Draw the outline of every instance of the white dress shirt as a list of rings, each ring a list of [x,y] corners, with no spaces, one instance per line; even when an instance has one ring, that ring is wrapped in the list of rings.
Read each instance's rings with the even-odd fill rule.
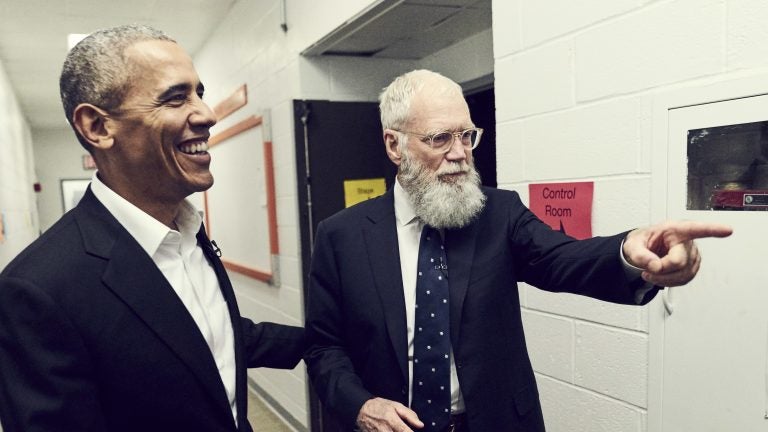
[[[421,232],[425,224],[415,214],[407,194],[397,180],[394,191],[394,202],[403,286],[405,302],[408,348],[409,383],[412,379],[413,373],[414,332],[418,255]],[[454,356],[451,347],[450,358],[451,404],[451,412],[455,414],[464,412],[465,408],[459,385]],[[412,385],[409,385],[409,406],[412,398]]]
[[[234,337],[229,312],[212,265],[208,261],[197,241],[196,235],[202,224],[202,216],[188,200],[183,201],[175,221],[179,231],[171,229],[129,202],[110,189],[94,174],[91,184],[91,188],[95,196],[133,237],[151,258],[168,281],[194,320],[212,353],[227,394],[236,424],[237,414],[235,395],[235,372]]]

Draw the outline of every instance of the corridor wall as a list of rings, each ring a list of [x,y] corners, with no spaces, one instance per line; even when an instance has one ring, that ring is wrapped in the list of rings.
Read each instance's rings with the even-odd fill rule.
[[[4,268],[21,250],[37,237],[39,230],[37,202],[34,190],[36,179],[34,164],[31,132],[27,121],[23,115],[2,63],[0,61],[0,227],[3,231],[0,235],[0,269]]]

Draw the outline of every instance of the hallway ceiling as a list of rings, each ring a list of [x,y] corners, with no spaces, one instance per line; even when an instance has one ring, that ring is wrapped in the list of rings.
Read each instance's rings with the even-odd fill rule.
[[[420,59],[491,27],[491,0],[383,0],[359,16],[351,20],[306,50],[304,55],[334,55],[402,59]]]
[[[0,0],[0,59],[30,126],[34,129],[67,128],[58,92],[58,79],[67,48],[66,38],[69,33],[88,33],[100,28],[129,23],[147,24],[163,30],[173,37],[193,56],[237,1],[268,1],[261,0]],[[304,55],[343,55],[386,58],[419,59],[491,27],[491,0],[378,0],[366,11],[343,25],[305,51]]]
[[[32,128],[68,128],[62,109],[58,89],[58,79],[67,49],[67,34],[72,33],[89,33],[98,29],[122,24],[135,23],[147,24],[163,30],[173,37],[191,54],[198,50],[237,0],[0,0],[0,61],[9,79],[23,111]]]

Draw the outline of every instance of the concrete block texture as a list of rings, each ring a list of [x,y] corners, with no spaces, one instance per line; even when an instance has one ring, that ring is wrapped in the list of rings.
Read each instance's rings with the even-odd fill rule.
[[[680,0],[676,1],[652,3],[635,13],[631,13],[579,33],[574,39],[575,61],[576,100],[580,102],[635,92],[641,90],[692,79],[722,72],[725,67],[725,4],[724,0]]]
[[[647,335],[588,323],[575,323],[574,373],[574,383],[579,386],[590,389],[642,408],[647,407],[647,387],[648,365]]]
[[[499,59],[520,50],[522,46],[521,36],[520,7],[520,0],[492,0],[492,6],[493,48],[495,58]]]
[[[522,117],[561,109],[572,106],[574,101],[573,62],[573,41],[566,40],[556,42],[497,60],[495,74],[496,78],[496,122],[502,122]]]
[[[602,179],[596,182],[593,199],[592,227],[594,236],[614,234],[623,231],[648,225],[651,223],[650,216],[650,204],[648,200],[637,198],[649,196],[651,185],[649,174],[607,179]]]
[[[572,382],[573,370],[573,351],[574,329],[573,320],[523,309],[522,315],[528,350],[534,370],[539,373],[568,382]]]
[[[18,253],[36,238],[39,231],[39,220],[37,206],[37,198],[32,185],[37,179],[35,174],[31,130],[21,110],[13,89],[1,62],[0,65],[0,164],[0,214],[2,218],[4,234],[0,247],[0,271],[4,268]],[[59,181],[50,185],[50,195],[56,198],[56,203],[60,203],[59,192]]]
[[[532,310],[554,314],[577,319],[586,320],[615,327],[638,331],[647,331],[647,311],[641,307],[622,305],[599,301],[578,295],[546,292],[534,287],[528,287],[526,293],[527,307]]]
[[[530,47],[593,25],[600,22],[635,9],[642,5],[643,0],[601,0],[585,2],[576,2],[569,0],[550,0],[546,1],[534,0],[521,0],[520,17],[523,47]]]
[[[500,123],[497,121],[496,140],[497,183],[501,184],[520,182],[526,180],[526,170],[525,149],[522,133],[523,129],[521,121]]]
[[[727,10],[726,32],[727,56],[727,69],[732,70],[754,67],[764,67],[768,65],[768,28],[765,24],[768,19],[768,2],[760,0],[728,0],[726,4]]]
[[[633,407],[616,400],[602,396],[593,392],[541,375],[537,375],[537,382],[540,394],[546,427],[548,432],[638,432],[645,414],[644,410]]]
[[[645,111],[640,98],[613,100],[527,119],[523,124],[523,144],[525,148],[525,164],[531,180],[550,180],[574,178],[587,178],[634,173],[638,165],[639,154],[637,149],[641,144],[640,120]]]

